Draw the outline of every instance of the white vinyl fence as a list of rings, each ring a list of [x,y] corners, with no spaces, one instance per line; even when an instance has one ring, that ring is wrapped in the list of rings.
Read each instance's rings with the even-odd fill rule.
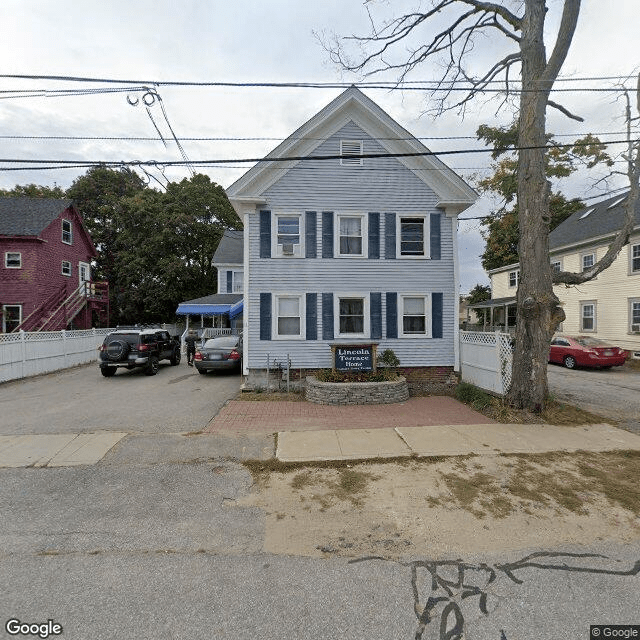
[[[499,395],[505,395],[511,385],[512,371],[512,339],[509,334],[497,332],[493,333],[460,331],[460,348],[461,376],[463,381]]]
[[[97,360],[97,349],[102,343],[104,336],[114,329],[81,330],[44,332],[24,332],[5,334],[0,334],[0,382],[3,382],[54,371]]]

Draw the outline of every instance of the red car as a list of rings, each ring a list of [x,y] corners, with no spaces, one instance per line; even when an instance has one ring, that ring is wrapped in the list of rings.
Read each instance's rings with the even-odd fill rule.
[[[622,349],[610,345],[593,337],[583,336],[570,337],[566,336],[557,336],[552,339],[550,348],[549,361],[562,364],[569,369],[573,369],[578,366],[606,368],[623,365],[626,359],[626,352]]]

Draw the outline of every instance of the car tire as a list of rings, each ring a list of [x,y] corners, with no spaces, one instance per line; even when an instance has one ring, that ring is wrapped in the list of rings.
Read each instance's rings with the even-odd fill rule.
[[[116,372],[116,368],[114,367],[101,367],[100,369],[102,376],[106,377],[110,377],[114,376]]]
[[[123,360],[128,353],[129,349],[129,343],[123,340],[114,340],[109,343],[106,348],[106,355],[108,360],[115,361]]]
[[[563,361],[564,366],[568,369],[574,369],[578,366],[577,365],[576,359],[572,356],[565,356],[564,360]]]
[[[170,360],[170,364],[173,366],[179,365],[181,360],[181,353],[179,348],[176,348]]]
[[[208,372],[207,371],[202,369],[197,369],[199,374],[204,375]]]
[[[147,365],[145,369],[145,374],[149,376],[156,375],[159,369],[159,359],[155,356],[151,356]]]

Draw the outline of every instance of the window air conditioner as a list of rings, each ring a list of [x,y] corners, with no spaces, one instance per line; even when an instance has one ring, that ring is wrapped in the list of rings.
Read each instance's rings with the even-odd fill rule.
[[[283,255],[293,255],[294,253],[294,247],[293,243],[286,243],[282,245],[282,251]]]
[[[631,331],[634,332],[640,332],[640,324],[632,324],[631,327]]]

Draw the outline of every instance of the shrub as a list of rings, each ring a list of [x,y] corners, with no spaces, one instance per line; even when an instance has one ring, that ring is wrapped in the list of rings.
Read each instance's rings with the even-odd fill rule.
[[[392,349],[386,349],[385,351],[378,355],[377,362],[379,366],[394,368],[400,366],[400,361]]]
[[[320,370],[316,372],[315,377],[322,382],[382,382],[395,380],[397,377],[394,372],[386,370],[380,370],[375,373],[371,372],[341,372],[329,370]]]
[[[491,396],[481,389],[468,383],[462,382],[456,387],[455,394],[456,399],[477,409],[483,409],[487,407],[491,404]]]

